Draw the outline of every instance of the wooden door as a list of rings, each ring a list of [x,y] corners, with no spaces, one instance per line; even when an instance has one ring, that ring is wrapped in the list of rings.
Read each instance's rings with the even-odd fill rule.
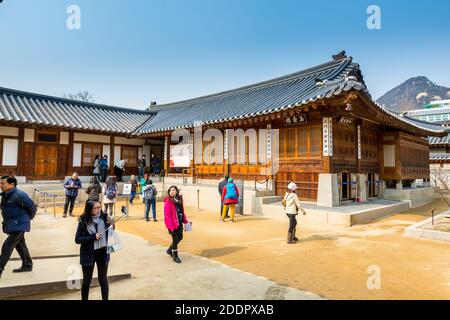
[[[35,175],[42,177],[55,177],[57,174],[58,152],[58,145],[50,144],[37,144],[36,150]]]

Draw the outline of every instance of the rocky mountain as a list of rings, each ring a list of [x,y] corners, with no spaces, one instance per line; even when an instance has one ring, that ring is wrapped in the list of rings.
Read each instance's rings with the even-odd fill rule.
[[[405,111],[423,108],[424,105],[436,100],[441,100],[450,99],[450,88],[437,85],[426,77],[422,76],[411,78],[389,91],[377,100],[377,102],[395,111]]]

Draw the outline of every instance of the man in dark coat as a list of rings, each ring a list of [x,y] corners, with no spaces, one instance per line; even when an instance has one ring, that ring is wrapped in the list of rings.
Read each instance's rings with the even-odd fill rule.
[[[74,216],[73,211],[75,202],[78,195],[78,190],[82,188],[81,180],[79,179],[78,174],[77,172],[73,173],[72,177],[67,180],[64,185],[64,187],[66,190],[65,194],[66,198],[64,206],[64,210],[63,217],[66,218],[67,216],[67,212],[69,209],[69,214],[72,218]]]
[[[32,271],[33,263],[25,241],[25,232],[30,232],[31,220],[35,215],[37,211],[37,207],[31,198],[24,192],[17,189],[17,182],[16,178],[7,176],[0,177],[0,186],[2,191],[1,195],[2,197],[0,205],[3,218],[3,230],[8,236],[2,246],[0,260],[0,277],[15,248],[17,250],[22,261],[21,268],[13,270],[13,272],[28,272]]]
[[[219,194],[221,199],[222,199],[222,195],[224,187],[227,185],[229,177],[228,175],[225,175],[223,180],[219,183],[218,188]],[[220,217],[222,217],[223,206],[223,202],[221,200],[221,204]],[[227,209],[227,213],[226,217],[228,217],[228,211]]]

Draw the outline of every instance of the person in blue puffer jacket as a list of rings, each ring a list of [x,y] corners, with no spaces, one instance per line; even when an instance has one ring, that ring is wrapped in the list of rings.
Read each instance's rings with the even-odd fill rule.
[[[0,277],[15,248],[17,250],[22,261],[22,265],[19,269],[14,269],[13,272],[28,272],[32,271],[33,263],[28,249],[24,237],[25,232],[30,232],[31,226],[31,220],[35,215],[37,211],[37,207],[31,198],[24,192],[17,189],[17,182],[16,178],[8,176],[4,176],[0,178],[0,186],[2,191],[0,207],[2,212],[3,220],[3,232],[8,235],[2,246],[0,258]]]
[[[229,208],[230,214],[230,219],[233,224],[234,222],[235,208],[238,203],[239,196],[239,192],[237,187],[234,182],[233,178],[229,177],[227,185],[223,188],[222,195],[223,210],[222,213],[221,222],[225,222],[225,218],[228,210]]]
[[[65,194],[66,198],[64,206],[64,212],[63,217],[66,218],[67,216],[67,212],[69,209],[69,214],[72,218],[73,216],[73,210],[76,198],[77,198],[78,194],[78,190],[82,188],[81,180],[78,177],[78,173],[74,172],[76,173],[73,173],[72,177],[68,179],[67,180],[64,185],[64,187],[66,190]],[[69,206],[70,203],[70,208]]]

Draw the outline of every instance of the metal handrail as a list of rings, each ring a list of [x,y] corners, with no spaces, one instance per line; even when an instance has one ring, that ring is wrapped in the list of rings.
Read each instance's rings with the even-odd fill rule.
[[[36,202],[36,193],[40,194],[39,195],[39,202],[40,202],[40,198],[42,194],[44,197],[44,212],[46,215],[47,211],[47,197],[52,197],[53,199],[53,209],[54,217],[56,217],[56,201],[57,195],[55,194],[43,191],[41,191],[35,187],[33,197],[35,204]],[[40,203],[37,204],[39,204],[39,208],[40,207]]]

